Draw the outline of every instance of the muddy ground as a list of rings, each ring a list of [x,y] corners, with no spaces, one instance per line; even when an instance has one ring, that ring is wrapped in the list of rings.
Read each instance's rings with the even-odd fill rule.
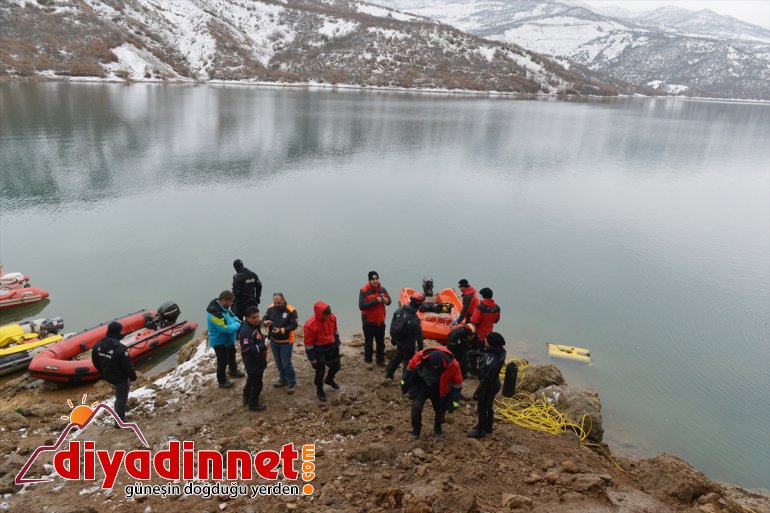
[[[104,382],[67,389],[21,376],[0,386],[0,511],[41,512],[236,512],[267,513],[291,511],[397,513],[531,511],[545,513],[590,512],[655,513],[678,512],[770,512],[770,497],[713,481],[672,455],[640,460],[616,456],[613,461],[604,450],[582,446],[574,434],[551,435],[503,421],[496,424],[494,433],[478,441],[465,436],[475,423],[475,403],[465,400],[458,411],[448,416],[444,439],[436,439],[430,432],[433,413],[427,406],[424,415],[425,433],[420,441],[410,439],[409,404],[395,381],[386,380],[382,369],[367,370],[363,362],[360,336],[343,343],[343,368],[337,380],[343,389],[337,392],[327,387],[328,402],[318,402],[312,382],[312,370],[300,345],[293,356],[299,384],[296,394],[270,386],[278,374],[271,361],[265,374],[265,412],[250,412],[241,403],[240,378],[235,389],[218,389],[215,384],[213,351],[203,351],[198,338],[180,350],[181,365],[161,377],[141,378],[132,387],[130,419],[139,425],[154,452],[166,447],[169,440],[194,440],[197,449],[279,450],[284,443],[317,444],[315,488],[310,496],[231,498],[223,495],[206,498],[196,495],[126,497],[125,486],[136,482],[122,473],[113,490],[101,490],[97,482],[69,481],[56,477],[53,482],[18,488],[13,480],[36,446],[54,442],[68,422],[59,418],[69,413],[68,397],[76,403],[87,393],[87,403],[112,400],[112,388]],[[143,448],[131,430],[116,429],[106,416],[87,426],[78,439],[95,441],[97,450]],[[50,474],[50,455],[41,457],[29,471],[36,475]],[[477,382],[468,380],[463,395],[470,396]],[[167,483],[158,478],[149,483]]]

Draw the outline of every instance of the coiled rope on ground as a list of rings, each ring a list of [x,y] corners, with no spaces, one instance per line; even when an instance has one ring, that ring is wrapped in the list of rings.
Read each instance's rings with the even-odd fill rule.
[[[494,401],[497,419],[508,421],[525,428],[544,432],[555,435],[571,431],[577,436],[581,445],[599,447],[613,464],[619,469],[623,470],[610,454],[604,446],[586,441],[592,427],[592,420],[590,415],[584,414],[578,423],[571,421],[543,396],[538,398],[529,393],[518,393],[510,398],[502,397]],[[518,370],[516,387],[518,390],[529,362],[521,358],[515,358],[505,363],[515,363]],[[504,379],[506,364],[501,371],[501,379]]]

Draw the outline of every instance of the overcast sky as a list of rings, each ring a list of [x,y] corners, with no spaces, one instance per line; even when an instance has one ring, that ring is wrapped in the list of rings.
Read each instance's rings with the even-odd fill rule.
[[[600,6],[612,5],[633,11],[649,10],[666,5],[672,5],[691,10],[709,9],[720,14],[726,14],[770,29],[770,0],[581,0],[586,4]]]

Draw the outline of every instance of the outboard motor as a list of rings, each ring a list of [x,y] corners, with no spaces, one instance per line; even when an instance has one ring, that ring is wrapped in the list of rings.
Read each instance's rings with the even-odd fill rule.
[[[433,287],[434,289],[433,278],[431,277],[423,277],[422,284],[423,292],[426,298],[434,296]]]
[[[181,311],[177,304],[169,301],[164,303],[158,307],[157,316],[158,327],[162,328],[168,326],[175,324],[181,312]]]
[[[44,319],[42,323],[39,325],[38,332],[41,338],[48,335],[54,335],[59,333],[64,327],[63,318],[59,317]]]
[[[40,339],[42,339],[49,335],[54,335],[63,329],[63,320],[60,316],[55,318],[43,318],[16,324],[11,324],[0,327],[0,348],[8,345],[12,343],[17,343],[24,340],[26,335],[31,334],[37,334]]]

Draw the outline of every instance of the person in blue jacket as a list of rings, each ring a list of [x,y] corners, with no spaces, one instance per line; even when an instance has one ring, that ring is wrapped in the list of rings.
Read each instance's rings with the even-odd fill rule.
[[[235,384],[226,378],[226,370],[229,365],[230,377],[240,378],[245,375],[237,369],[235,342],[241,323],[231,309],[234,302],[234,295],[229,289],[221,292],[218,299],[213,299],[207,307],[208,317],[208,333],[209,345],[214,349],[217,359],[217,380],[219,388],[232,388]]]

